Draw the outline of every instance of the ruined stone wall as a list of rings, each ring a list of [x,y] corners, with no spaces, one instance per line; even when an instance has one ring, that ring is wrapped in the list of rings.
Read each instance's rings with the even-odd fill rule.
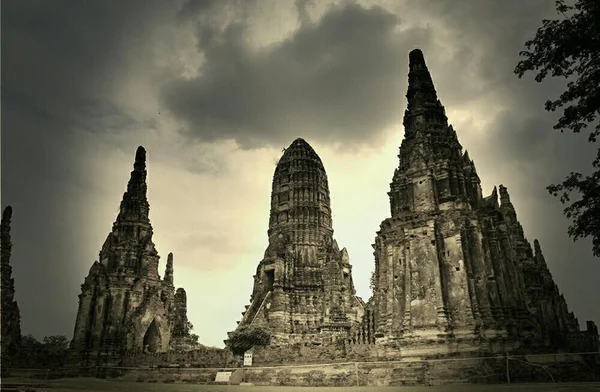
[[[368,361],[384,359],[389,360],[400,359],[401,357],[399,350],[393,350],[374,344],[350,344],[346,342],[318,345],[320,346],[296,344],[277,347],[270,346],[264,347],[254,347],[251,351],[253,355],[253,366],[271,366],[296,364],[327,363],[335,363],[355,361]]]
[[[157,366],[164,367],[170,366],[193,367],[201,368],[214,367],[237,366],[240,364],[240,359],[232,355],[229,350],[203,346],[201,346],[193,350],[176,352],[178,351],[171,350],[167,352],[153,353],[146,353],[138,351],[126,352],[122,359],[121,366],[130,367]]]
[[[12,206],[7,206],[3,212],[0,228],[0,240],[1,244],[0,261],[1,284],[0,291],[1,298],[0,302],[1,316],[1,323],[0,327],[1,335],[1,348],[2,362],[5,366],[10,363],[12,357],[16,354],[21,340],[20,313],[17,302],[14,300],[15,290],[14,280],[12,276],[12,269],[10,262],[12,247],[10,232],[10,226],[12,214]]]
[[[187,315],[187,296],[185,290],[182,288],[178,288],[175,294],[174,303],[174,316],[173,337],[178,338],[182,337],[186,337],[190,334]]]

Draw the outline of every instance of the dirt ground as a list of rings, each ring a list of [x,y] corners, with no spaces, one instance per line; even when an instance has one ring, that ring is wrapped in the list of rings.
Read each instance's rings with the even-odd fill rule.
[[[456,391],[465,392],[514,392],[518,391],[531,392],[565,392],[569,391],[580,392],[600,392],[600,383],[538,384],[468,385],[457,385],[409,387],[275,387],[244,385],[237,386],[215,385],[167,384],[125,382],[88,378],[49,380],[38,380],[7,378],[2,380],[2,391],[16,391],[18,386],[28,386],[30,391],[44,391],[61,392],[74,391],[97,392],[109,391],[138,392],[259,392],[306,392],[310,391],[321,392],[347,391],[352,392],[386,392],[390,391],[409,392],[452,392]]]

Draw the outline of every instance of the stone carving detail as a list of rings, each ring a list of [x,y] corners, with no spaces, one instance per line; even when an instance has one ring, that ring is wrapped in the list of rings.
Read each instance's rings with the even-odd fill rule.
[[[147,200],[146,167],[146,150],[140,146],[136,153],[134,167],[120,206],[120,211],[112,228],[99,254],[99,261],[94,262],[82,286],[82,290],[79,296],[79,306],[71,346],[78,353],[101,353],[114,354],[129,351],[163,352],[168,350],[176,321],[181,323],[175,310],[175,289],[173,285],[173,254],[169,252],[164,279],[160,278],[158,270],[159,256],[152,239],[153,231],[149,218],[149,205]]]
[[[341,338],[348,339],[351,335],[351,329],[359,327],[363,316],[363,301],[356,296],[352,278],[352,270],[346,249],[340,250],[333,236],[329,190],[326,173],[320,158],[304,139],[296,139],[285,151],[278,163],[273,178],[270,219],[268,232],[269,244],[254,276],[254,287],[250,301],[238,326],[256,325],[268,328],[272,334],[272,344],[279,345],[298,343],[321,343]]]
[[[12,269],[10,262],[12,247],[10,231],[10,226],[12,214],[12,206],[7,206],[3,212],[0,228],[1,251],[0,256],[1,290],[1,346],[2,362],[5,366],[9,359],[15,355],[21,340],[20,317],[20,313],[18,305],[14,299],[15,291],[14,279],[12,277]]]

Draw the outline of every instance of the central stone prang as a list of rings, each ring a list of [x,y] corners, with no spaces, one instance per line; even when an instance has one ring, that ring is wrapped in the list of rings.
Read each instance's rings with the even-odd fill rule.
[[[254,276],[254,287],[250,300],[237,329],[249,326],[261,327],[270,330],[272,344],[281,345],[297,343],[323,343],[341,338],[349,338],[353,328],[360,325],[364,311],[364,302],[357,296],[354,288],[348,254],[345,248],[340,250],[333,236],[330,200],[327,176],[321,160],[312,147],[304,139],[296,139],[285,151],[277,165],[273,179],[268,234],[269,244]]]

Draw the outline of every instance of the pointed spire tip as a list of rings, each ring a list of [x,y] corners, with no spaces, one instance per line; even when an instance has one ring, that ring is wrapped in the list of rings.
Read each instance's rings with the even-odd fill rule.
[[[9,204],[9,206],[6,206],[3,212],[2,219],[10,221],[10,220],[12,216],[12,208]]]
[[[135,160],[135,164],[138,165],[143,165],[145,168],[146,158],[146,151],[144,147],[143,146],[139,146],[136,151]]]
[[[425,61],[423,53],[420,49],[413,49],[409,54],[409,68],[412,69],[416,66],[419,65],[425,67]]]

